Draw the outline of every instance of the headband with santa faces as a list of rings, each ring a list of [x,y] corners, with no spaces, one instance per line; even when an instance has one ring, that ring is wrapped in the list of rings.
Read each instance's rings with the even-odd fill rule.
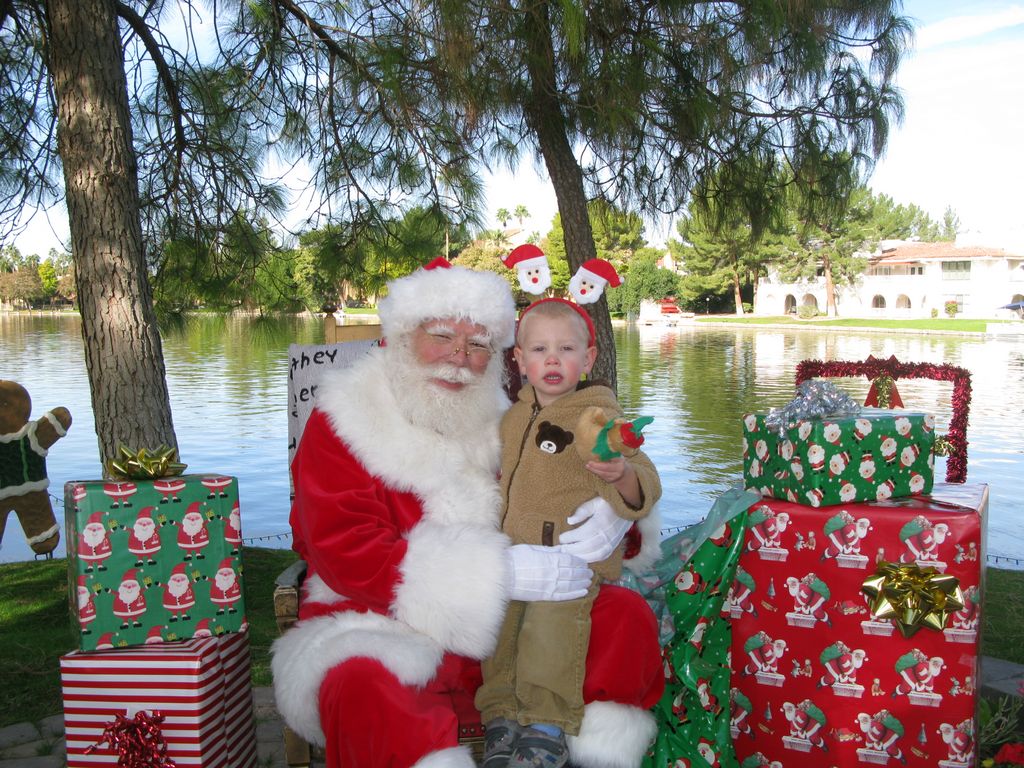
[[[534,307],[545,302],[561,302],[573,308],[585,321],[589,334],[589,342],[592,347],[595,343],[596,335],[591,317],[579,305],[598,302],[606,286],[617,287],[623,283],[611,262],[596,258],[585,261],[569,281],[569,291],[576,303],[560,298],[546,298],[533,302],[520,313],[520,321]],[[540,248],[532,244],[524,244],[512,250],[503,261],[504,266],[517,269],[521,289],[529,293],[541,294],[551,286],[550,270],[546,257]]]

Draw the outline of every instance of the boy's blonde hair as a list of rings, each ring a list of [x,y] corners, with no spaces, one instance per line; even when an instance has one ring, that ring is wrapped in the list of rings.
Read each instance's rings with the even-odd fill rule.
[[[565,300],[546,299],[536,302],[523,310],[516,330],[515,345],[521,346],[525,325],[530,317],[543,317],[569,320],[576,328],[580,337],[588,347],[597,345],[592,341],[591,329],[582,315],[583,310]]]

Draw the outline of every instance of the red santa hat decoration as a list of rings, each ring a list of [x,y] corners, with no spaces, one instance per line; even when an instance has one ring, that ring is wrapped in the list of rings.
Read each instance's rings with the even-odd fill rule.
[[[588,313],[579,305],[595,303],[600,299],[606,286],[617,287],[623,283],[611,262],[595,258],[585,262],[570,280],[569,291],[576,303],[556,296],[540,299],[527,306],[520,314],[520,322],[529,311],[538,305],[547,302],[561,302],[573,308],[583,319],[587,327],[590,345],[594,346],[596,337],[594,325]],[[520,285],[524,291],[535,294],[542,294],[550,285],[550,273],[546,259],[541,249],[531,243],[516,247],[503,261],[506,267],[518,269]]]
[[[535,295],[543,294],[551,285],[551,275],[547,259],[542,250],[534,244],[527,243],[519,246],[512,250],[502,261],[506,267],[517,270],[521,289]]]
[[[588,304],[597,302],[601,297],[606,286],[617,287],[622,284],[622,280],[611,263],[604,260],[595,258],[584,262],[571,279],[569,285],[570,294],[580,304]]]

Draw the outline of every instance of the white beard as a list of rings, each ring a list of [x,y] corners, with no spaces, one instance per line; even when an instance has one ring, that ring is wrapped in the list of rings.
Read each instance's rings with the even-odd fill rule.
[[[167,587],[169,594],[175,597],[179,597],[187,593],[189,586],[189,582],[187,577],[183,575],[173,575],[168,579]]]
[[[203,528],[203,520],[202,516],[196,513],[185,514],[181,522],[182,529],[190,536],[196,536]]]
[[[218,588],[225,592],[235,584],[235,575],[232,569],[227,571],[218,571],[215,577],[215,583]]]
[[[103,542],[106,537],[106,530],[102,525],[96,524],[87,524],[82,531],[82,537],[85,544],[92,548],[96,548]]]
[[[126,604],[130,604],[137,600],[140,594],[141,588],[138,582],[125,582],[119,587],[118,594],[120,599]]]
[[[475,375],[467,368],[444,364],[426,366],[416,361],[406,344],[397,344],[386,348],[391,352],[388,366],[389,382],[395,395],[395,400],[403,415],[409,422],[447,437],[474,435],[493,424],[502,407],[503,356],[496,352],[482,375]],[[436,378],[466,384],[460,390],[449,390],[439,386],[434,382]]]
[[[141,541],[146,541],[152,537],[155,531],[155,524],[150,521],[140,522],[135,523],[133,533]]]

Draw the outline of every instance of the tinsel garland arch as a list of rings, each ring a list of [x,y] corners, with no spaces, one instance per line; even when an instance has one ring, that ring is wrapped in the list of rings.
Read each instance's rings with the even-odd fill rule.
[[[899,379],[928,379],[953,383],[952,401],[952,414],[947,435],[948,447],[946,470],[946,483],[962,483],[966,481],[968,443],[966,435],[971,397],[971,374],[967,369],[949,364],[913,363],[902,363],[894,357],[880,359],[870,356],[862,362],[804,360],[797,364],[796,381],[797,388],[805,380],[818,377],[827,378],[864,376],[872,383],[883,381],[887,378],[894,382]]]

